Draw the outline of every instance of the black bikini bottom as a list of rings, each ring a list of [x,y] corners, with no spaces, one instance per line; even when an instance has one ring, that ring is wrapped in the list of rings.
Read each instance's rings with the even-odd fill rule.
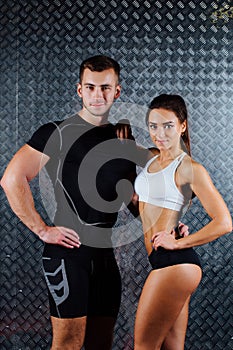
[[[197,265],[201,267],[201,264],[197,254],[196,253],[193,249],[194,248],[189,248],[178,250],[167,250],[161,247],[160,246],[157,250],[153,250],[149,256],[149,261],[153,269],[158,269],[162,268],[179,264],[185,264],[183,263],[193,264]]]

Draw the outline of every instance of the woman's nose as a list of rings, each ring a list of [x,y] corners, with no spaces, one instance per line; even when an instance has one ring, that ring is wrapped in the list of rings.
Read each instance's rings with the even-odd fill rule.
[[[158,126],[157,131],[156,133],[157,137],[161,138],[165,135],[165,131],[163,127],[159,127]]]

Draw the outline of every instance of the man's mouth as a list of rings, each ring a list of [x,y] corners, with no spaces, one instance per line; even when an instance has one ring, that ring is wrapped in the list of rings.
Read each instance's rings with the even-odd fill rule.
[[[97,102],[89,104],[93,107],[101,107],[105,105],[105,103],[103,102]]]

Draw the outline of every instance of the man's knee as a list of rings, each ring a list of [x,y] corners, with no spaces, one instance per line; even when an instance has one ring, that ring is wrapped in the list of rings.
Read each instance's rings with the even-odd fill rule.
[[[81,349],[84,342],[86,326],[86,317],[75,318],[63,319],[59,318],[51,317],[53,336],[53,338],[51,350],[70,350],[74,349],[76,350]]]

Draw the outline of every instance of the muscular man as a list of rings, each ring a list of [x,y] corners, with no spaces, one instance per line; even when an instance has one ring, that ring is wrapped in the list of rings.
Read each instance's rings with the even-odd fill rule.
[[[109,111],[115,99],[120,96],[121,88],[119,84],[120,67],[116,61],[106,56],[95,56],[84,61],[80,68],[80,80],[77,87],[77,93],[81,97],[83,105],[79,113],[63,121],[51,122],[40,127],[31,138],[14,156],[7,168],[1,182],[12,209],[25,225],[45,243],[43,255],[43,267],[48,287],[53,334],[52,349],[68,350],[81,348],[84,344],[86,350],[111,350],[114,327],[119,308],[121,295],[121,280],[111,244],[111,229],[117,218],[117,213],[123,201],[129,204],[133,189],[123,181],[133,182],[135,175],[135,165],[130,161],[134,145],[121,143],[117,137],[115,127],[108,122]],[[36,211],[29,183],[40,171],[45,166],[53,184],[57,207],[53,226],[48,226]]]

